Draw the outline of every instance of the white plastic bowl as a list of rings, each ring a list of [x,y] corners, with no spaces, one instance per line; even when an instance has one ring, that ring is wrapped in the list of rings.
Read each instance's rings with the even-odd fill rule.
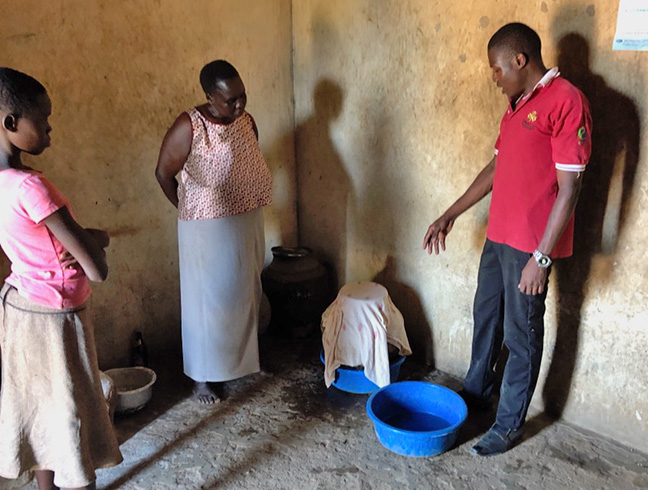
[[[100,378],[103,392],[106,402],[111,420],[113,420],[116,407],[117,403],[117,389],[114,380],[108,375],[100,370]]]
[[[115,411],[119,414],[126,414],[135,412],[143,408],[151,398],[153,386],[157,378],[156,373],[151,369],[144,367],[137,366],[132,367],[112,369],[105,371],[106,375],[110,376],[114,382],[117,390],[117,405]]]

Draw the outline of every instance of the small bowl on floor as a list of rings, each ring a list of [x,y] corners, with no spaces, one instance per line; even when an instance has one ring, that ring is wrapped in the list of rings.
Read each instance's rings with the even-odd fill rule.
[[[114,415],[117,404],[118,395],[114,380],[110,376],[104,372],[100,371],[100,379],[104,396],[108,409],[111,420],[114,420]]]
[[[149,368],[138,366],[133,367],[121,368],[106,370],[105,374],[109,376],[113,381],[116,387],[117,393],[117,402],[115,413],[122,415],[132,413],[142,409],[148,403],[152,396],[153,385],[156,381],[157,377],[155,372]]]
[[[366,408],[369,417],[372,421],[379,441],[384,447],[400,455],[418,457],[426,457],[438,455],[448,450],[455,443],[458,430],[465,421],[468,413],[466,404],[458,394],[445,387],[422,381],[406,381],[391,384],[372,394],[368,400]]]
[[[344,366],[340,366],[336,371],[336,375],[332,385],[339,390],[355,394],[370,394],[375,392],[380,389],[376,384],[371,381],[366,377],[362,368],[355,369]],[[405,356],[397,356],[394,360],[390,359],[390,383],[397,382],[401,366],[405,360]],[[325,363],[324,351],[320,350],[320,359],[323,365]]]

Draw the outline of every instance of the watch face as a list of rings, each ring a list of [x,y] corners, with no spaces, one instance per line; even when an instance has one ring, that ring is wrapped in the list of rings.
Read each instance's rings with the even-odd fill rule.
[[[543,254],[537,250],[536,249],[533,253],[533,257],[534,257],[538,266],[544,268],[548,268],[551,264],[552,262],[549,256]]]

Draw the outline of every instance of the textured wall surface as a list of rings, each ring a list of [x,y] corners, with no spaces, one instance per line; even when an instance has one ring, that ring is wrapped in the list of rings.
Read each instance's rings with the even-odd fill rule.
[[[316,249],[337,271],[339,282],[374,279],[385,284],[404,315],[415,347],[439,368],[464,376],[469,362],[472,325],[471,314],[480,251],[483,244],[489,203],[488,198],[458,219],[449,238],[447,253],[430,258],[420,249],[427,226],[460,195],[490,158],[506,100],[491,81],[485,46],[496,29],[507,22],[522,21],[536,28],[544,42],[543,52],[547,66],[559,65],[563,73],[590,97],[595,125],[594,152],[579,206],[575,257],[554,269],[548,303],[545,359],[534,403],[573,422],[648,451],[648,359],[647,266],[648,216],[648,143],[647,117],[648,53],[611,52],[618,2],[482,0],[407,0],[390,2],[379,0],[299,0],[293,6],[297,181],[300,242]]]
[[[297,0],[278,0],[198,1],[82,2],[3,2],[0,18],[0,63],[31,73],[47,85],[53,100],[53,148],[31,162],[50,176],[71,200],[83,225],[108,228],[112,235],[110,280],[95,287],[93,306],[102,367],[125,363],[131,332],[141,328],[154,354],[179,347],[179,313],[175,213],[158,188],[153,173],[161,138],[178,113],[204,100],[196,78],[201,65],[214,58],[228,58],[237,65],[249,90],[249,109],[259,124],[262,145],[275,179],[275,205],[266,212],[267,245],[296,243],[295,191],[298,187],[299,242],[311,246],[335,268],[340,283],[355,279],[374,279],[386,285],[406,319],[413,346],[439,368],[463,376],[470,356],[472,298],[488,210],[488,198],[458,219],[443,256],[429,258],[420,248],[427,225],[458,197],[490,158],[505,100],[490,80],[485,46],[493,31],[515,19],[535,26],[543,39],[546,65],[556,65],[590,97],[595,123],[595,148],[578,211],[576,256],[553,271],[547,316],[546,355],[534,404],[564,415],[567,420],[648,451],[647,314],[648,236],[647,53],[611,52],[617,4],[609,1],[421,0]],[[294,72],[294,127],[291,68]],[[299,164],[295,175],[293,141]]]
[[[44,172],[68,195],[82,225],[107,228],[113,239],[107,255],[111,269],[107,283],[94,286],[93,307],[101,367],[126,363],[132,331],[142,329],[152,355],[180,351],[176,211],[165,199],[155,180],[154,170],[162,137],[179,113],[205,101],[197,79],[202,65],[218,57],[230,60],[239,70],[248,90],[248,109],[257,121],[262,146],[275,180],[273,207],[265,209],[267,247],[296,239],[291,61],[291,8],[289,0],[261,2],[255,0],[178,2],[171,0],[149,0],[134,2],[114,2],[90,0],[79,3],[56,0],[46,2],[29,0],[3,3],[0,18],[0,64],[30,73],[46,84],[53,102],[53,146],[40,157],[25,160]]]

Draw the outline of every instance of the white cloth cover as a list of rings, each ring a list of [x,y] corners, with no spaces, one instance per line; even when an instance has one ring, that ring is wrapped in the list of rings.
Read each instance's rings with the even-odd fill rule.
[[[342,287],[335,301],[327,308],[322,317],[322,338],[325,357],[325,383],[328,388],[335,379],[335,370],[342,365],[351,366],[363,366],[365,376],[379,387],[387,386],[390,382],[390,376],[388,352],[388,343],[398,348],[401,355],[410,355],[411,351],[405,330],[403,316],[390,299],[386,288],[374,282],[355,282]]]
[[[262,209],[258,208],[248,212],[222,218],[186,221],[178,220],[183,357],[185,374],[195,381],[204,382],[215,382],[232,380],[259,371],[258,330],[258,313],[262,293],[260,275],[262,270],[264,254],[264,230]]]

